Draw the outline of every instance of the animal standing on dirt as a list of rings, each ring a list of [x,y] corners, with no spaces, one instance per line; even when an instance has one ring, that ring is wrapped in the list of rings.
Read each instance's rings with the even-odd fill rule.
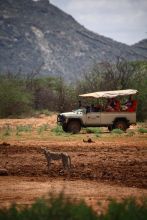
[[[83,142],[88,143],[96,143],[90,138],[89,138],[86,140],[83,139]]]
[[[71,166],[71,160],[70,156],[66,153],[61,152],[61,153],[52,152],[48,150],[45,148],[40,148],[42,149],[47,160],[48,165],[48,169],[50,169],[52,159],[53,160],[62,160],[63,167],[64,169],[68,169],[68,171],[70,170]]]

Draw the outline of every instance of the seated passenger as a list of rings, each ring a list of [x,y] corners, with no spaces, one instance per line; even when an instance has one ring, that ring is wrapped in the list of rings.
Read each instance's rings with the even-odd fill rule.
[[[133,99],[132,104],[130,107],[128,107],[127,111],[130,112],[135,112],[137,107],[137,102],[138,101],[134,100]]]
[[[130,95],[128,100],[126,101],[125,105],[128,109],[131,105],[132,107],[132,102],[133,100],[132,95]]]
[[[115,99],[115,103],[114,110],[116,111],[120,111],[120,101]]]
[[[120,111],[120,102],[114,98],[111,98],[110,100],[109,98],[106,106],[106,111]]]
[[[132,112],[136,111],[137,105],[137,101],[135,100],[133,100],[132,95],[130,95],[128,100],[125,104],[126,108],[126,111],[131,112]]]
[[[106,103],[105,110],[108,111],[114,111],[112,99],[108,98],[107,101],[107,105]]]
[[[91,103],[90,112],[95,112],[95,108],[93,103],[92,105]]]
[[[95,111],[98,112],[100,112],[102,110],[102,106],[99,104],[98,103],[95,107]]]

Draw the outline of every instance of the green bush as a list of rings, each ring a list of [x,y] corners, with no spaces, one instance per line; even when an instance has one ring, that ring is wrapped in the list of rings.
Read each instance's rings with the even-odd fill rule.
[[[51,219],[56,220],[112,220],[146,220],[147,214],[147,200],[142,200],[140,205],[136,203],[135,199],[127,199],[122,202],[111,201],[109,205],[108,209],[105,214],[101,214],[99,215],[92,210],[93,209],[89,207],[83,202],[73,202],[63,196],[63,193],[58,196],[51,196],[48,200],[42,199],[38,199],[35,203],[30,206],[26,206],[21,208],[16,205],[12,205],[11,207],[6,209],[2,208],[0,210],[0,219],[7,220],[11,219],[12,220],[33,220],[31,219],[40,220],[47,220]]]
[[[111,201],[109,205],[107,213],[103,217],[102,219],[107,220],[143,220],[147,219],[147,199],[142,201],[142,203],[143,204],[139,205],[136,203],[135,199],[131,198],[129,198],[121,202]]]
[[[128,131],[126,135],[127,136],[131,137],[131,136],[135,135],[135,132],[133,131]]]
[[[32,97],[30,93],[26,91],[24,87],[19,85],[19,80],[11,80],[3,78],[0,77],[1,82],[0,83],[0,98],[1,102],[0,107],[0,117],[4,117],[20,115],[23,113],[28,112],[31,108],[32,101]]]
[[[63,128],[62,130],[62,126],[57,125],[57,126],[51,129],[51,132],[53,132],[57,135],[60,135],[64,133]]]
[[[88,128],[86,128],[86,132],[89,133],[93,133],[97,135],[98,133],[98,135],[102,132],[100,128],[90,127]]]
[[[144,127],[138,129],[139,134],[140,133],[147,133],[147,128],[142,128]]]
[[[118,129],[113,129],[112,132],[114,134],[123,134],[125,132],[123,130],[116,128]]]

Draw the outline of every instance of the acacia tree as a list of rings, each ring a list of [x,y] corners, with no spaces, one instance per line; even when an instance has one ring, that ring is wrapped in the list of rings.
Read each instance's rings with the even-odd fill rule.
[[[109,90],[124,89],[128,88],[130,83],[136,67],[130,63],[120,58],[117,58],[117,60],[115,64],[114,64],[107,62],[99,63],[94,66],[92,70],[88,73],[84,73],[82,77],[83,78],[78,84],[77,88],[78,92],[90,92],[102,90]]]
[[[107,63],[103,63],[101,66],[102,70],[101,75],[102,73],[102,79],[100,85],[100,89],[103,90],[111,90],[120,89],[124,89],[128,88],[132,77],[135,71],[135,68],[131,63],[127,62],[126,61],[119,58],[118,58],[116,63],[114,64]]]

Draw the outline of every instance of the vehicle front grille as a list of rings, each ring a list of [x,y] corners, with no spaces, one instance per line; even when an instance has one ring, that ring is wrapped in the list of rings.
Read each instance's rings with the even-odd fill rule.
[[[62,115],[60,114],[58,115],[57,116],[57,123],[64,123],[65,119],[66,118]]]

